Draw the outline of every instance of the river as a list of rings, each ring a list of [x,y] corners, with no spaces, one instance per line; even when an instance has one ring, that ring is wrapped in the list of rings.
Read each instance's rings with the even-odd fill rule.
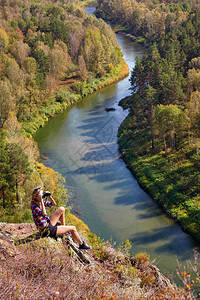
[[[178,226],[171,218],[167,217],[154,201],[141,189],[123,161],[119,157],[117,141],[117,135],[118,127],[127,115],[127,111],[118,106],[118,102],[130,93],[130,87],[129,76],[119,82],[110,86],[87,97],[62,113],[56,116],[37,132],[35,139],[38,143],[43,162],[47,166],[62,174],[66,179],[69,194],[69,203],[73,205],[73,212],[80,211],[79,218],[83,220],[95,234],[106,240],[111,240],[117,244],[128,239],[132,242],[132,250],[133,254],[144,251],[150,254],[151,260],[156,259],[156,265],[163,271],[174,273],[178,258],[180,264],[185,264],[188,259],[193,259],[193,250],[199,250],[197,243]],[[142,57],[145,51],[144,47],[133,42],[122,34],[117,34],[117,40],[124,54],[124,58],[131,71],[134,65],[136,56]],[[104,110],[108,107],[116,109],[108,112]]]

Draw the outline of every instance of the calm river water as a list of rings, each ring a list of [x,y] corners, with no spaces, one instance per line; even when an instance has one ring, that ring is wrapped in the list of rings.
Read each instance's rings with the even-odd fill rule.
[[[196,242],[185,233],[181,229],[172,219],[168,218],[156,204],[140,187],[122,160],[118,159],[117,132],[119,126],[128,113],[117,105],[121,99],[130,94],[130,86],[129,77],[119,82],[89,96],[48,122],[45,127],[40,129],[34,137],[38,144],[42,157],[47,157],[42,161],[45,165],[49,166],[63,175],[66,179],[68,189],[70,194],[69,203],[74,205],[73,211],[79,210],[82,214],[78,216],[88,225],[92,232],[104,239],[118,243],[130,239],[133,245],[132,250],[133,254],[142,251],[149,253],[152,260],[156,258],[156,265],[163,271],[174,272],[177,265],[176,257],[182,265],[189,259],[193,260],[193,249],[199,250]],[[145,51],[143,47],[131,41],[125,36],[118,34],[117,39],[124,54],[124,58],[129,66],[130,70],[133,68],[136,56],[142,57]],[[114,107],[115,111],[105,112],[106,107]]]

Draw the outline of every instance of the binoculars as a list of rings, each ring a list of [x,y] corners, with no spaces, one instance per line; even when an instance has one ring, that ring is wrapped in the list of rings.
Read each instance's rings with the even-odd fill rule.
[[[42,198],[45,198],[47,196],[51,196],[51,193],[49,192],[44,192],[42,196]]]

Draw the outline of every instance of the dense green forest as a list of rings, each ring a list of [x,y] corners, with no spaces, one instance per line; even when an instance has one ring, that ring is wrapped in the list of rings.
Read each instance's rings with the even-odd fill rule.
[[[122,53],[116,41],[115,35],[111,29],[102,19],[98,20],[95,16],[89,16],[80,5],[83,1],[27,1],[1,0],[0,5],[0,144],[0,206],[4,208],[0,214],[1,220],[16,221],[22,221],[31,220],[31,211],[26,209],[30,205],[29,200],[32,189],[36,186],[42,185],[51,190],[56,198],[66,202],[66,192],[64,179],[58,174],[38,163],[39,155],[37,146],[31,135],[51,117],[84,96],[117,80],[128,74],[128,68],[122,58]]]
[[[142,59],[138,59],[131,75],[131,85],[132,95],[121,102],[123,108],[130,108],[130,112],[128,117],[121,126],[119,133],[119,146],[123,157],[143,188],[149,192],[164,208],[167,213],[179,221],[183,229],[187,231],[200,241],[200,174],[199,170],[200,162],[199,149],[200,127],[200,7],[198,1],[161,1],[157,1],[98,1],[98,16],[105,17],[116,24],[116,28],[119,29],[118,24],[123,23],[121,29],[134,35],[136,40],[148,44],[148,51]],[[123,17],[119,18],[120,10]]]

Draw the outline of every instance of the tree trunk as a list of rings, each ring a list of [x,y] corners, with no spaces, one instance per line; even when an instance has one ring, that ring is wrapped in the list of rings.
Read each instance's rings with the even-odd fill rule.
[[[166,143],[165,134],[164,135],[164,141],[165,153],[167,153],[167,147]]]
[[[150,114],[150,121],[151,133],[152,147],[153,153],[155,149],[155,142],[154,144],[155,136],[154,132],[153,119],[153,105],[151,105]]]
[[[175,131],[174,136],[174,143],[173,148],[176,149],[176,146],[177,136]]]
[[[196,136],[196,154],[199,155],[199,151],[198,142],[198,138]]]
[[[191,144],[191,140],[189,130],[188,133],[188,138],[189,148]]]
[[[170,137],[170,150],[174,149],[173,148],[173,140],[171,135]]]
[[[5,209],[6,208],[5,203],[5,193],[4,188],[2,188],[2,192],[3,200],[3,208]]]
[[[198,136],[196,136],[196,154],[199,155],[198,141]],[[198,112],[198,108],[199,104],[198,106],[199,102],[197,100],[196,96],[195,98],[195,105],[196,113]]]
[[[16,178],[16,200],[19,204],[19,200],[18,189],[18,183]]]
[[[1,102],[1,106],[0,117],[0,128],[4,127],[3,126],[2,112],[2,104]]]

